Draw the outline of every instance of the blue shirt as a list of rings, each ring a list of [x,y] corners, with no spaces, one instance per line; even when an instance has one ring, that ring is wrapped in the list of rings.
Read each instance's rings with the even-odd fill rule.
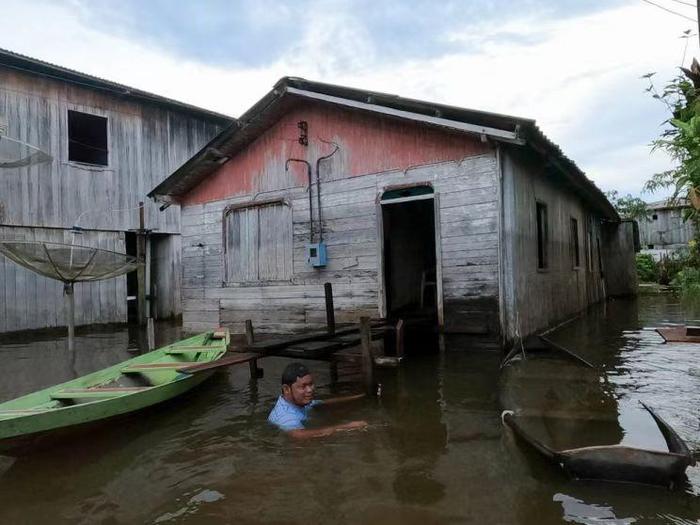
[[[268,422],[285,431],[295,430],[304,428],[304,422],[307,420],[310,409],[322,403],[320,400],[314,400],[305,406],[301,407],[287,401],[280,395],[273,409],[268,417]]]

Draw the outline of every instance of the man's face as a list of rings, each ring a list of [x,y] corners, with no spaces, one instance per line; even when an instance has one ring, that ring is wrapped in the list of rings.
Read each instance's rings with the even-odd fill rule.
[[[312,375],[308,374],[299,378],[291,385],[282,385],[282,390],[284,398],[288,401],[300,406],[304,406],[313,401],[315,388]]]

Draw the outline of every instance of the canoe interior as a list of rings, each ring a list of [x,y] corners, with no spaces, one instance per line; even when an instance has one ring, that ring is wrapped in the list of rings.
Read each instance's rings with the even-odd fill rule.
[[[136,410],[158,403],[185,392],[213,373],[190,373],[179,370],[189,363],[202,364],[218,360],[225,354],[229,341],[228,332],[217,333],[209,332],[186,339],[101,370],[0,404],[0,440],[31,434],[102,419]]]
[[[688,465],[694,464],[694,459],[685,443],[670,426],[649,407],[643,404],[644,408],[650,413],[666,440],[668,447],[668,451],[644,449],[620,445],[591,446],[562,450],[551,448],[523,427],[521,419],[511,412],[504,412],[503,420],[521,440],[528,444],[547,459],[559,465],[570,475],[575,478],[663,485],[669,485],[676,479],[682,477]]]

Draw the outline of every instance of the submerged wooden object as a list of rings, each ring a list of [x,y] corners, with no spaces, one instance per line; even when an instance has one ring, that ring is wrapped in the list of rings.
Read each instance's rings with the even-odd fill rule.
[[[503,422],[523,441],[531,446],[544,457],[560,466],[569,475],[576,478],[670,486],[683,475],[687,467],[695,464],[695,459],[686,444],[670,426],[648,406],[641,403],[655,421],[667,443],[668,451],[650,450],[621,445],[591,446],[558,451],[551,448],[530,434],[520,423],[517,416],[512,411],[505,411],[502,416]]]
[[[696,343],[700,343],[700,327],[696,326],[684,326],[663,327],[655,329],[665,341],[663,342],[677,342]]]
[[[501,363],[501,369],[516,357],[521,354],[523,358],[527,358],[532,354],[554,353],[564,358],[572,360],[578,364],[585,366],[592,369],[595,368],[591,363],[572,351],[559,345],[542,335],[534,335],[527,338],[522,344],[514,346]]]
[[[0,451],[6,453],[24,449],[38,438],[55,431],[102,420],[136,411],[173,398],[193,388],[211,376],[218,368],[253,361],[258,358],[259,354],[233,354],[225,356],[230,339],[228,331],[204,333],[81,377],[0,404]]]

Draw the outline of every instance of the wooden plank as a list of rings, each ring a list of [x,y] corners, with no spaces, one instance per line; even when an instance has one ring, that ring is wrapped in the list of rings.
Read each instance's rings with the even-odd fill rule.
[[[253,362],[262,357],[260,354],[254,353],[232,353],[232,354],[217,360],[204,363],[194,364],[188,364],[185,366],[178,368],[179,372],[195,373],[240,364]]]
[[[151,363],[130,365],[121,369],[121,373],[138,373],[144,371],[173,370],[178,370],[185,367],[200,364],[196,362],[174,362],[172,363]]]

